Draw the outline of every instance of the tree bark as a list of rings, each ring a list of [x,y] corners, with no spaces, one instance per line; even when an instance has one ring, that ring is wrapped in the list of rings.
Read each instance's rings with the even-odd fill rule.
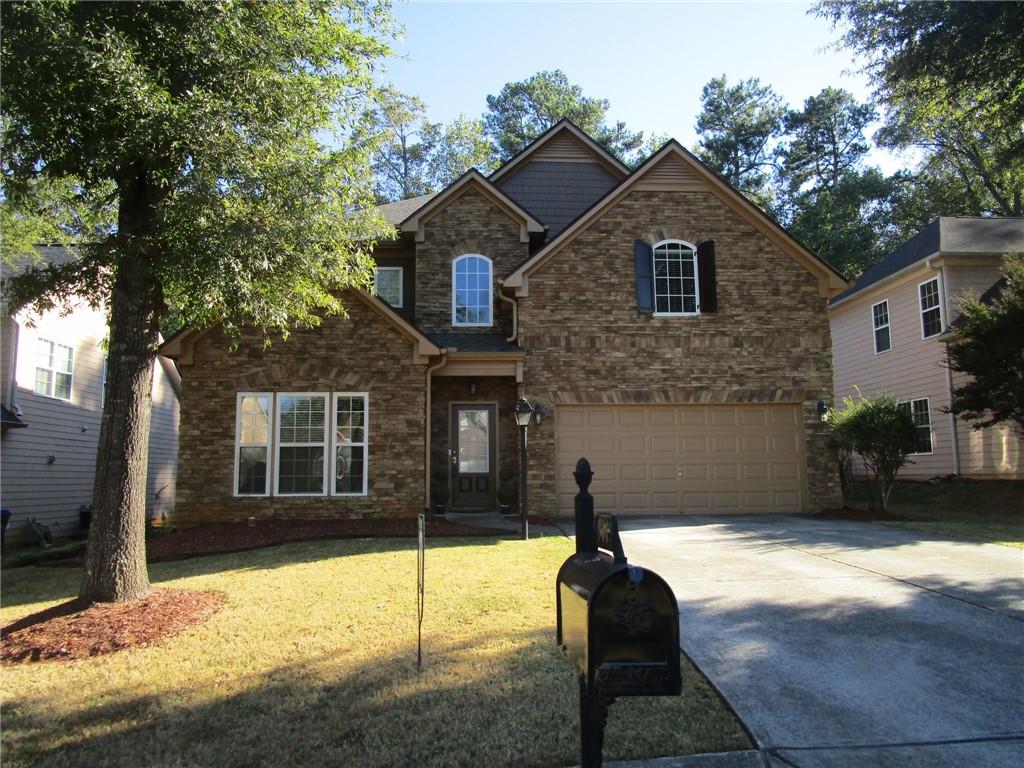
[[[116,274],[110,302],[110,331],[105,402],[100,432],[92,504],[93,509],[80,597],[90,602],[123,602],[139,599],[150,591],[146,562],[145,541],[146,488],[153,365],[158,342],[159,287],[152,268],[153,250],[146,238],[154,208],[144,172],[139,172],[121,186]]]

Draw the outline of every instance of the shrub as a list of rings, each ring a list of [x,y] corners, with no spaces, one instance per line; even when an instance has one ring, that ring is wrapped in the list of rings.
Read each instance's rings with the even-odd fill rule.
[[[915,449],[916,428],[909,407],[884,392],[873,399],[860,395],[857,400],[849,396],[843,399],[843,408],[831,410],[827,417],[833,443],[842,456],[851,457],[855,454],[861,456],[874,482],[875,490],[872,499],[872,508],[886,511],[889,496],[899,469],[907,463],[908,457]]]

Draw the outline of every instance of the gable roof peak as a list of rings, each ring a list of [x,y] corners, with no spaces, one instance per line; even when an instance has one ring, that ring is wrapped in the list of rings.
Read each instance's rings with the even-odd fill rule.
[[[581,128],[568,118],[562,118],[527,145],[522,150],[493,172],[487,177],[493,184],[523,164],[558,136],[568,134],[576,141],[581,144],[594,156],[594,160],[606,168],[620,181],[629,175],[629,168]]]

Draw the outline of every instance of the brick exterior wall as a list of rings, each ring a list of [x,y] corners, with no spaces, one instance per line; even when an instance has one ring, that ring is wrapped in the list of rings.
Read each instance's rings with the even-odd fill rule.
[[[497,503],[510,505],[516,511],[518,502],[519,467],[518,438],[513,411],[517,396],[517,387],[513,378],[487,377],[451,377],[435,376],[432,383],[431,424],[431,475],[433,504],[446,503],[449,497],[451,430],[450,404],[465,403],[497,404]],[[478,385],[476,395],[470,394],[470,383]]]
[[[520,224],[494,205],[478,190],[470,188],[425,224],[424,241],[416,244],[416,303],[415,314],[417,326],[426,333],[452,331],[452,262],[459,256],[470,253],[482,254],[493,260],[492,276],[495,281],[511,272],[528,257],[528,244],[520,242]],[[508,302],[499,301],[495,285],[493,314],[495,325],[487,328],[457,328],[461,331],[510,334],[512,312]]]
[[[177,508],[174,519],[183,524],[275,517],[318,518],[412,516],[422,511],[424,503],[425,401],[425,365],[413,363],[413,343],[357,298],[344,300],[350,317],[329,317],[319,329],[295,330],[286,341],[278,339],[267,350],[259,333],[245,333],[237,351],[229,351],[230,340],[218,329],[196,343],[193,364],[183,367]],[[369,393],[369,431],[368,495],[364,497],[233,497],[236,397],[237,392],[315,392],[364,391]]]
[[[805,429],[806,470],[811,511],[841,506],[837,466],[815,408],[817,400],[829,401],[832,390],[831,342],[825,304],[813,276],[711,193],[634,191],[588,227],[572,243],[529,276],[530,295],[519,300],[519,338],[526,353],[524,391],[549,410],[548,420],[530,430],[529,480],[532,510],[546,514],[555,512],[555,411],[560,403],[801,403]],[[653,243],[671,237],[695,243],[715,239],[719,311],[695,317],[656,317],[636,312],[633,243],[638,238]]]

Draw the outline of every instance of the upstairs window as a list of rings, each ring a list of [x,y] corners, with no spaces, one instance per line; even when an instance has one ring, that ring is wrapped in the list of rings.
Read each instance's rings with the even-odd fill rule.
[[[45,396],[65,400],[71,400],[74,357],[74,351],[72,347],[60,344],[40,337],[38,344],[34,388],[34,393]]]
[[[403,267],[377,267],[375,272],[374,291],[375,295],[387,302],[392,307],[398,309],[403,308]]]
[[[922,330],[922,338],[929,338],[942,332],[941,308],[938,277],[919,285],[919,290]]]
[[[682,241],[666,241],[653,246],[653,267],[655,310],[655,315],[697,315],[700,302],[696,248],[692,245]]]
[[[492,261],[485,256],[474,254],[459,256],[453,263],[452,270],[453,295],[452,300],[452,326],[492,326],[493,289],[492,278]]]
[[[889,311],[887,299],[877,303],[872,306],[872,316],[874,335],[874,346],[876,354],[888,351],[891,347],[891,343]]]

